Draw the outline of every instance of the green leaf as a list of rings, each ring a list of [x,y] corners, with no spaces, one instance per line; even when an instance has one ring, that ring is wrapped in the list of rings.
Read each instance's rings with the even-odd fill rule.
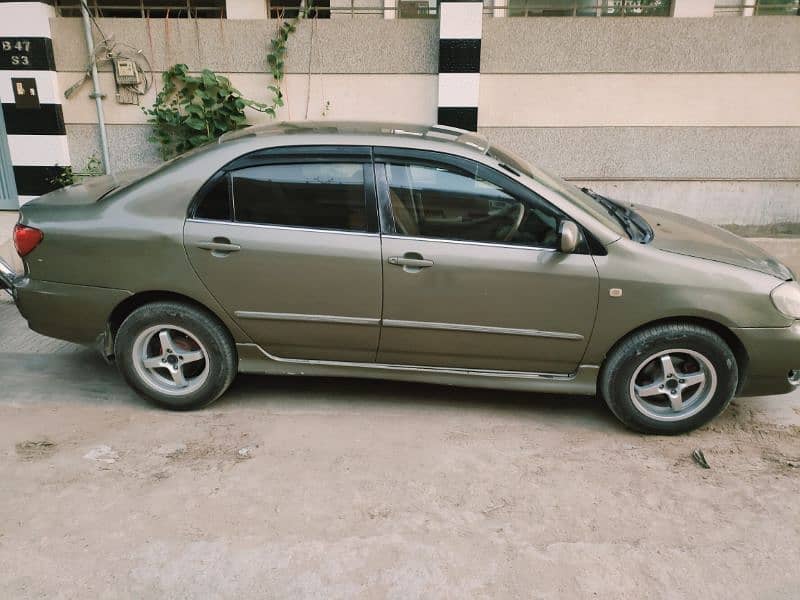
[[[216,75],[208,69],[203,69],[201,76],[202,84],[208,87],[218,85],[218,79]]]
[[[189,138],[189,142],[193,147],[197,147],[203,145],[207,143],[212,140],[208,136],[202,135],[197,135]]]
[[[202,130],[206,129],[206,125],[205,121],[199,118],[194,117],[186,118],[185,124],[193,129],[198,130]]]

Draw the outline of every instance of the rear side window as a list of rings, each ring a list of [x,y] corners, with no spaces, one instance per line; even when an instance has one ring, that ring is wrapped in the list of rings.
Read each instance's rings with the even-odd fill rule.
[[[208,185],[201,193],[202,194],[194,214],[195,218],[220,221],[228,221],[232,220],[232,214],[230,192],[230,179],[227,173],[223,173]]]
[[[236,221],[246,223],[355,231],[367,231],[367,220],[363,163],[323,163],[272,164],[246,168],[232,172],[232,186]]]

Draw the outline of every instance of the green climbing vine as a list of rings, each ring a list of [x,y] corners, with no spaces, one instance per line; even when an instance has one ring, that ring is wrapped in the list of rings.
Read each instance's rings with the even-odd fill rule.
[[[264,104],[244,97],[227,78],[205,68],[199,76],[190,75],[187,64],[176,64],[162,74],[163,88],[157,95],[151,108],[142,108],[153,128],[149,141],[158,144],[163,160],[213,141],[224,133],[249,126],[245,112],[247,107],[275,118],[278,108],[284,105],[282,86],[285,75],[285,61],[289,38],[295,32],[299,21],[317,15],[311,0],[308,5],[297,9],[294,17],[280,21],[275,36],[271,39],[266,60],[273,82],[267,87],[272,96],[270,103]]]
[[[248,126],[244,109],[248,108],[274,116],[274,108],[246,98],[235,88],[227,78],[205,68],[199,76],[190,75],[186,64],[177,64],[162,74],[163,88],[158,94],[152,107],[143,109],[153,127],[149,141],[159,144],[161,155],[164,160],[193,148],[207,144],[227,132]]]
[[[67,166],[56,176],[47,181],[57,188],[66,187],[83,181],[87,178],[103,175],[103,166],[96,154],[92,154],[87,160],[85,167],[81,170],[76,171],[71,166]]]
[[[295,16],[281,21],[275,35],[270,42],[269,50],[266,56],[266,60],[274,82],[267,87],[272,95],[272,106],[273,112],[284,105],[284,96],[282,90],[282,85],[285,75],[285,60],[290,36],[294,33],[300,20],[308,18],[313,18],[317,15],[314,7],[313,0],[309,0],[306,5],[298,8]]]

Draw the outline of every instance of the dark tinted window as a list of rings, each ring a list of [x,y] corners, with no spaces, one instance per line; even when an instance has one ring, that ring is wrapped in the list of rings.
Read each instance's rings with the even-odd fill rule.
[[[404,164],[387,164],[386,169],[390,192],[391,205],[397,233],[410,236],[525,245],[546,248],[556,248],[558,237],[557,232],[560,218],[554,209],[542,200],[517,198],[498,185],[479,176],[448,167],[444,167],[408,163]]]
[[[236,221],[253,223],[315,228],[366,231],[367,222],[365,204],[363,167],[362,163],[297,163],[299,164],[266,165],[242,169],[233,173],[233,185]]]
[[[223,174],[213,183],[201,192],[202,196],[197,206],[194,217],[203,219],[227,221],[231,220],[231,206],[229,190],[229,178],[227,174]]]

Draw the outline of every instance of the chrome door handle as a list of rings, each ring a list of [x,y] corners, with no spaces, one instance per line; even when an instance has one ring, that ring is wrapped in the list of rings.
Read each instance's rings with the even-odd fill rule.
[[[231,243],[227,238],[214,238],[214,241],[200,242],[196,246],[201,249],[212,251],[212,253],[217,253],[224,254],[234,252],[241,250],[241,245]]]
[[[420,269],[434,266],[434,261],[422,258],[414,258],[405,256],[401,257],[397,256],[388,257],[388,263],[392,265],[407,267],[415,269]]]
[[[411,258],[399,257],[389,257],[388,262],[393,265],[400,266],[405,266],[417,268],[424,268],[431,267],[435,264],[432,260]]]

